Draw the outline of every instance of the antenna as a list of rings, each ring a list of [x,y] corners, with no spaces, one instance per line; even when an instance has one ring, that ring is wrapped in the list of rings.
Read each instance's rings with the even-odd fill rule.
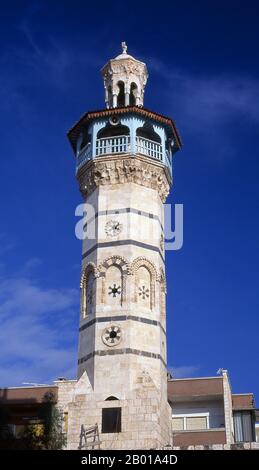
[[[27,382],[23,382],[22,385],[30,385],[35,387],[40,386],[49,386],[49,384],[43,384],[35,383]]]
[[[217,372],[217,375],[223,375],[223,373],[227,373],[227,370],[222,368],[219,368]]]

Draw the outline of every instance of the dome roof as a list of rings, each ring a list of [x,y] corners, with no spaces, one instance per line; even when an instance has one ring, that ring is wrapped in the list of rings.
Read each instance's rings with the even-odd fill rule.
[[[124,52],[120,54],[113,59],[114,60],[126,59],[130,59],[137,60],[132,56],[130,55],[125,52]]]

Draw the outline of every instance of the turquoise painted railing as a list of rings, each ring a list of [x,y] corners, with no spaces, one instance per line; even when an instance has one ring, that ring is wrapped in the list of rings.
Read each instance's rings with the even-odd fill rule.
[[[97,139],[94,153],[91,144],[89,143],[77,154],[76,172],[89,160],[107,155],[113,154],[138,153],[150,157],[166,164],[169,168],[171,174],[171,159],[167,150],[164,156],[162,146],[161,144],[145,138],[144,137],[136,136],[135,147],[133,150],[129,135],[121,135],[123,136],[117,136]]]
[[[77,157],[76,168],[76,172],[89,160],[92,158],[91,143],[89,143],[78,153]]]
[[[162,161],[163,159],[162,145],[158,143],[142,137],[137,136],[136,139],[136,152],[159,160]]]
[[[116,154],[124,153],[128,153],[131,151],[130,140],[130,136],[126,136],[125,135],[121,136],[118,136],[105,138],[101,138],[96,140],[96,147],[95,156],[98,157],[103,155]]]

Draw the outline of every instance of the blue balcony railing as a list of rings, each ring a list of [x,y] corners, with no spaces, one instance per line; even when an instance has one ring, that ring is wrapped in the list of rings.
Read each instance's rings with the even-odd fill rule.
[[[123,136],[118,136],[105,138],[101,138],[96,140],[96,147],[95,156],[98,157],[104,155],[114,154],[129,153],[131,152],[130,137],[131,136],[121,135]]]
[[[119,136],[116,136],[104,138],[96,139],[96,144],[94,150],[90,142],[77,154],[76,172],[88,161],[94,158],[97,158],[113,154],[127,154],[127,153],[144,155],[157,160],[167,165],[171,174],[171,158],[168,151],[163,152],[163,149],[161,144],[137,135],[134,143],[132,143],[129,135],[123,135]]]
[[[77,157],[76,168],[76,172],[88,161],[92,159],[92,148],[91,143],[89,143],[78,153]]]

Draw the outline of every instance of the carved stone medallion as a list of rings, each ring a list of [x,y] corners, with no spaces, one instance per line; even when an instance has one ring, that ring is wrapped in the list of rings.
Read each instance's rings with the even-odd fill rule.
[[[120,343],[121,339],[121,330],[119,326],[115,325],[112,325],[104,329],[102,336],[102,340],[104,343],[105,344],[110,347],[115,346]]]
[[[106,223],[105,228],[105,232],[108,237],[114,237],[120,234],[122,230],[122,224],[116,220],[110,220]]]

